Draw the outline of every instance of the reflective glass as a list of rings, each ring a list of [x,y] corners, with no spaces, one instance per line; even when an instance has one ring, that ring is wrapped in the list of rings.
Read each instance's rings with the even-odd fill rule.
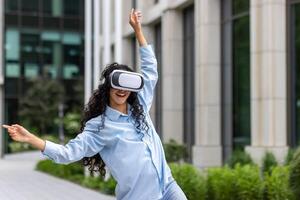
[[[54,17],[58,17],[62,16],[62,0],[43,0],[43,14],[45,15],[49,15]]]
[[[8,62],[6,64],[6,77],[19,77],[20,75],[20,67],[19,63],[15,62],[16,63]]]
[[[19,60],[20,56],[20,35],[18,30],[8,29],[6,31],[6,46],[5,44],[6,52],[6,60]]]
[[[39,6],[39,0],[20,0],[21,2],[21,8],[22,12],[30,13],[32,15],[36,15],[38,14]]]
[[[296,136],[295,138],[298,145],[300,144],[300,55],[299,57],[300,53],[300,4],[296,4],[295,6],[294,4],[295,24],[294,28],[295,32],[295,40],[294,44],[295,52],[295,61],[296,81],[296,103],[295,101],[296,107]]]
[[[63,0],[64,4],[64,15],[79,15],[80,9],[79,11],[80,5],[79,7],[80,0]]]
[[[250,27],[249,16],[245,16],[237,19],[233,21],[233,33],[232,38],[233,42],[232,47],[233,55],[233,143],[235,148],[242,147],[246,145],[250,144],[250,80]]]
[[[6,0],[5,3],[5,11],[8,12],[14,12],[18,11],[18,9],[19,5],[18,0]]]
[[[33,63],[25,63],[24,68],[25,66],[25,77],[28,78],[33,78],[38,76],[39,72],[39,66],[37,64]]]
[[[250,4],[249,0],[232,0],[232,9],[233,15],[238,14],[244,12],[248,12],[249,10],[250,5],[248,4]]]

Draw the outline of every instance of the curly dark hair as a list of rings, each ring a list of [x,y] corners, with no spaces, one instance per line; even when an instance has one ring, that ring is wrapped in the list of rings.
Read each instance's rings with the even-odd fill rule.
[[[87,121],[97,116],[101,115],[101,120],[100,133],[101,135],[101,129],[104,128],[104,123],[105,119],[103,115],[105,114],[106,106],[109,105],[109,93],[111,86],[109,79],[109,75],[110,75],[112,71],[117,69],[122,70],[133,72],[133,70],[126,65],[119,64],[115,62],[109,65],[102,71],[100,81],[104,79],[104,83],[98,85],[98,89],[94,90],[92,95],[89,100],[89,101],[85,106],[83,112],[83,116],[81,122],[81,132],[82,132]],[[143,130],[148,131],[149,127],[145,119],[145,116],[143,108],[138,99],[136,92],[131,92],[126,102],[131,105],[131,110],[132,116],[135,120],[135,124],[137,132],[139,133]],[[82,160],[82,165],[87,166],[90,172],[92,176],[94,172],[99,172],[102,177],[106,175],[105,164],[101,157],[99,153],[91,157],[84,157]]]

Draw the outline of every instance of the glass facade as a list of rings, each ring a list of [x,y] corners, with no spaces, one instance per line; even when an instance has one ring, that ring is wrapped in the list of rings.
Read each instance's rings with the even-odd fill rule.
[[[154,45],[155,49],[155,53],[157,60],[157,64],[158,64],[157,68],[158,72],[158,81],[156,86],[155,101],[155,127],[157,132],[162,139],[162,136],[162,90],[162,81],[161,83],[162,77],[162,32],[161,23],[159,23],[154,26],[155,36],[155,40]]]
[[[290,102],[291,126],[290,145],[293,146],[300,145],[300,56],[298,56],[300,52],[300,1],[289,1],[292,2],[289,6],[290,12],[288,12],[290,16],[289,15],[290,35],[290,42],[289,40],[290,48],[290,70],[289,74],[290,78],[290,96],[291,102]]]
[[[72,105],[72,98],[76,99],[76,94],[72,86],[84,77],[84,43],[83,39],[84,17],[84,0],[5,0],[5,75],[5,106],[6,114],[5,119],[6,123],[13,123],[18,122],[18,106],[20,98],[26,93],[26,86],[30,79],[41,77],[53,79],[58,79],[66,89],[66,100],[68,105]]]
[[[225,150],[225,157],[230,153],[232,149],[243,148],[244,146],[249,145],[251,140],[250,136],[251,122],[250,90],[250,19],[249,12],[250,2],[247,0],[227,0],[222,3],[223,14],[222,12],[222,83],[222,96],[223,106],[222,110],[223,143]]]
[[[195,105],[195,76],[194,78],[195,70],[195,34],[194,11],[194,5],[185,9],[183,13],[183,64],[184,68],[183,73],[183,104],[184,102],[183,108],[184,110],[183,115],[183,119],[184,143],[187,145],[190,157],[188,161],[191,161],[191,157],[192,147],[194,145],[195,137],[195,109],[194,111]]]

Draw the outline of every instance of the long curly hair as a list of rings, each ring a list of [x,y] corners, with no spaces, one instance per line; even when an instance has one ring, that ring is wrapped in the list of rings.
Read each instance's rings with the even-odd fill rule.
[[[81,122],[81,132],[82,132],[87,121],[97,116],[101,115],[101,120],[100,133],[101,135],[101,129],[103,129],[105,124],[105,120],[104,113],[105,115],[106,106],[109,105],[109,94],[111,86],[109,79],[109,75],[110,75],[112,71],[117,69],[122,70],[133,72],[133,70],[126,65],[119,64],[115,62],[109,65],[102,71],[100,81],[104,79],[104,83],[100,84],[97,89],[93,91],[93,93],[88,102],[85,106],[83,112],[83,116]],[[143,130],[148,131],[149,127],[145,119],[145,116],[143,108],[138,99],[136,92],[131,92],[126,102],[131,105],[131,110],[132,116],[135,120],[135,126],[138,133],[139,133]],[[101,157],[99,153],[91,157],[84,157],[82,160],[82,165],[87,166],[90,172],[92,176],[94,172],[99,172],[102,177],[106,175],[105,164]]]

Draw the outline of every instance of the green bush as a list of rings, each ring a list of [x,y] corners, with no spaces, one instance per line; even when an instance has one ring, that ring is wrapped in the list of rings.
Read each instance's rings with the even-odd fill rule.
[[[289,186],[289,169],[286,165],[285,167],[279,166],[275,166],[271,171],[271,173],[266,173],[265,179],[264,200],[293,200],[293,194]]]
[[[263,196],[262,197],[263,191],[263,182],[260,177],[260,171],[258,166],[251,165],[247,165],[241,166],[238,163],[234,169],[234,173],[236,178],[235,183],[235,187],[236,193],[235,191],[235,196],[237,200],[261,200]]]
[[[72,112],[68,112],[64,117],[63,121],[65,130],[66,130],[66,134],[72,136],[77,135],[80,130],[81,125],[80,122],[81,117],[80,113]]]
[[[113,178],[114,177],[110,177],[107,181],[104,181],[100,182],[100,187],[99,185],[100,190],[106,194],[114,195],[115,194],[115,190],[117,183]]]
[[[164,144],[164,150],[167,162],[177,162],[184,159],[188,157],[187,149],[186,146],[178,144],[176,141],[171,139],[169,142]]]
[[[73,163],[66,165],[61,164],[57,164],[50,160],[45,160],[38,162],[38,163],[36,167],[37,170],[45,172],[57,177],[68,179],[71,177],[75,175],[84,175],[84,170],[80,163],[78,162]]]
[[[205,199],[206,191],[206,185],[204,177],[203,177],[195,166],[188,164],[182,164],[170,163],[169,165],[171,169],[173,177],[184,192],[189,200],[203,200]]]
[[[227,161],[226,163],[232,168],[234,168],[235,165],[239,163],[241,165],[254,164],[254,163],[250,155],[244,151],[242,150],[235,150]]]
[[[262,163],[262,171],[263,173],[267,173],[270,174],[272,170],[272,168],[277,166],[278,164],[275,157],[273,153],[269,152],[266,152],[266,153],[263,158]]]
[[[207,199],[210,200],[232,200],[233,198],[232,194],[235,194],[235,188],[234,186],[236,179],[235,175],[232,169],[231,169],[227,166],[226,166],[222,168],[212,168],[208,169],[207,174]]]
[[[14,142],[10,142],[8,146],[9,146],[9,152],[14,153],[28,151],[35,150],[30,144],[26,143]]]
[[[84,178],[81,184],[86,187],[94,189],[99,189],[101,181],[101,178],[99,177],[94,177],[88,176]]]
[[[78,162],[73,163],[66,165],[61,164],[57,164],[50,160],[41,160],[43,161],[39,161],[35,168],[40,171],[45,172],[54,176],[68,180],[82,185],[83,186],[100,191],[107,194],[114,194],[115,189],[116,185],[116,181],[111,177],[106,181],[105,181],[100,177],[90,177],[92,176],[85,177],[84,174],[84,170],[82,165]]]
[[[300,148],[298,148],[295,153],[293,157],[293,159],[290,164],[290,168],[289,183],[291,184],[289,184],[297,200],[299,200],[300,198]]]
[[[295,153],[296,149],[292,148],[289,148],[287,155],[286,155],[284,164],[287,165],[291,164],[290,163],[293,159],[293,157]]]
[[[252,165],[246,165],[242,166],[238,163],[233,170],[227,166],[220,168],[214,168],[208,169],[208,176],[207,180],[208,194],[207,196],[209,200],[258,200],[262,199],[263,183],[259,175],[259,167]]]

